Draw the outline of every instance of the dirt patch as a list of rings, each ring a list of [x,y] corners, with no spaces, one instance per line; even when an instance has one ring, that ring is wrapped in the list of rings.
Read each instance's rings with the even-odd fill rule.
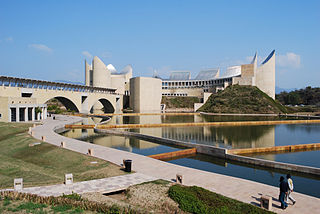
[[[158,180],[157,181],[149,182],[129,187],[125,192],[121,192],[118,194],[114,194],[106,196],[101,193],[86,193],[81,196],[86,199],[108,204],[109,205],[116,204],[123,207],[129,207],[133,208],[139,212],[144,213],[184,213],[179,208],[178,204],[174,201],[168,196],[168,191],[172,183],[166,181]]]

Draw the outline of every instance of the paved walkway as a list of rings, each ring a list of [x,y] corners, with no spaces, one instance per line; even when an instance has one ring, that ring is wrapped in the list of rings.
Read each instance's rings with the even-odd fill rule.
[[[156,178],[146,175],[139,173],[133,173],[131,174],[125,175],[106,178],[94,180],[79,182],[67,185],[63,184],[45,186],[24,188],[20,192],[29,193],[38,195],[43,196],[60,196],[64,194],[69,194],[76,193],[80,194],[90,192],[96,192],[107,193],[128,188],[129,186],[155,180]],[[7,189],[1,191],[13,191],[13,189]]]
[[[85,154],[87,154],[88,149],[93,149],[94,156],[111,162],[120,165],[124,159],[129,159],[133,160],[133,171],[154,177],[169,180],[175,179],[176,174],[183,174],[183,183],[186,185],[194,185],[203,187],[207,189],[231,198],[244,202],[258,205],[261,194],[266,194],[274,197],[273,207],[273,211],[279,213],[314,213],[320,210],[320,199],[318,198],[295,192],[294,191],[293,196],[297,201],[296,205],[290,206],[285,210],[280,210],[280,203],[275,199],[278,198],[279,192],[278,188],[260,183],[234,177],[199,170],[172,164],[154,159],[144,156],[128,152],[80,141],[75,139],[70,139],[55,133],[52,129],[64,127],[65,124],[69,124],[79,122],[81,118],[60,115],[56,117],[56,121],[49,118],[45,120],[43,125],[36,127],[32,129],[35,138],[41,139],[41,136],[46,136],[46,141],[51,144],[60,146],[61,141],[65,142],[65,148],[74,151]]]

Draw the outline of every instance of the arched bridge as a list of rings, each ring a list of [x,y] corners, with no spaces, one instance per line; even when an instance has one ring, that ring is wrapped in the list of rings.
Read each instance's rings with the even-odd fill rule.
[[[46,117],[47,109],[46,102],[54,98],[58,100],[69,110],[82,113],[88,113],[96,103],[100,103],[106,113],[110,113],[119,112],[122,106],[123,97],[115,93],[116,89],[95,87],[80,85],[54,82],[28,79],[3,76],[0,76],[0,121],[10,122],[13,121],[30,121],[42,119]]]

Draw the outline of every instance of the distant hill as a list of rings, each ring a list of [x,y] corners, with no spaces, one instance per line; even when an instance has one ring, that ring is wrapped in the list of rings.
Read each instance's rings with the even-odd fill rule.
[[[294,88],[290,88],[288,89],[277,87],[276,85],[275,89],[275,93],[278,94],[282,92],[290,92],[298,89]]]
[[[248,86],[232,85],[221,91],[216,94],[212,94],[207,101],[198,111],[204,112],[219,113],[286,113],[287,109],[278,102],[274,100],[255,86]]]
[[[75,82],[64,80],[54,80],[54,82],[57,82],[70,84],[83,85],[85,84],[81,82]]]
[[[316,105],[320,107],[320,88],[313,88],[309,86],[304,89],[295,90],[288,93],[289,92],[280,92],[282,93],[276,95],[277,100],[279,100],[282,104],[287,105]]]

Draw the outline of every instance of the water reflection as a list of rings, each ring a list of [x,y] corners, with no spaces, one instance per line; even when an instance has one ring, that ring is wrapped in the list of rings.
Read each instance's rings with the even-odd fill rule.
[[[277,146],[319,142],[320,136],[320,124],[292,124],[288,125],[241,126],[233,127],[229,126],[221,127],[208,126],[204,127],[181,127],[145,128],[130,130],[144,134],[174,139],[184,141],[204,144],[229,148],[247,148]],[[279,177],[287,172],[285,172],[250,166],[232,162],[228,162],[222,159],[201,155],[169,161],[176,164],[213,172],[234,176],[252,180],[271,185],[277,186]],[[174,151],[178,150],[178,148],[157,144],[136,139],[116,136],[95,134],[92,129],[87,130],[75,129],[64,133],[65,136],[82,140],[92,143],[123,150],[144,155],[148,155]],[[254,118],[247,117],[243,118],[239,117],[203,117],[198,115],[178,116],[146,116],[131,116],[129,117],[117,116],[112,117],[109,124],[126,124],[130,123],[143,124],[190,122],[206,122],[219,121],[242,120],[265,120],[270,118]],[[314,151],[310,152],[302,152],[282,154],[275,154],[261,155],[256,157],[272,160],[297,164],[319,167],[319,151]],[[320,193],[317,189],[320,185],[319,178],[306,178],[305,175],[294,174],[295,184],[296,191],[319,197]],[[88,118],[83,121],[83,124],[93,124],[103,122],[101,118]]]
[[[272,126],[240,126],[234,127],[230,126],[220,127],[207,126],[203,127],[168,127],[162,128],[163,133],[161,137],[185,141],[209,145],[228,148],[247,148],[266,147],[275,145],[275,126],[271,125]]]

